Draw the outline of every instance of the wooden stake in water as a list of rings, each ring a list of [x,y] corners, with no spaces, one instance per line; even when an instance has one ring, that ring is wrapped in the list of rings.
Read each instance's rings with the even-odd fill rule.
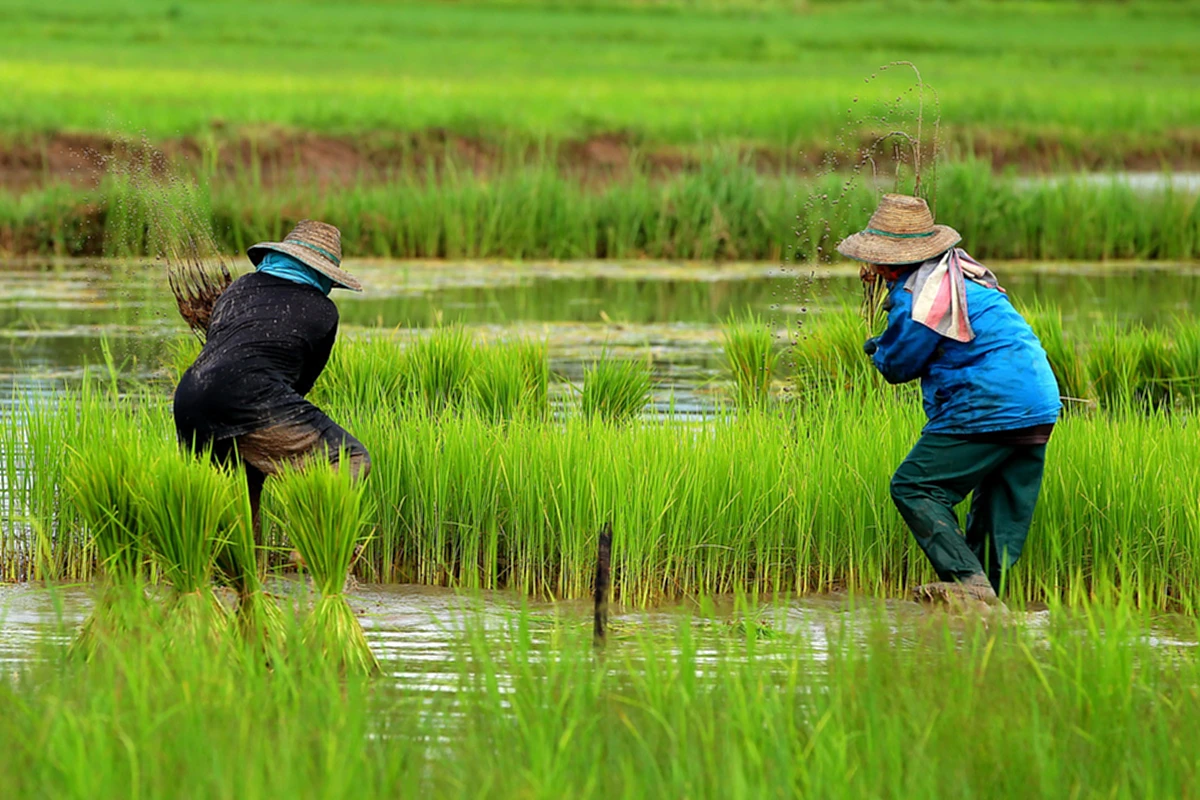
[[[595,577],[594,598],[594,642],[598,647],[605,643],[608,612],[608,599],[611,580],[610,576],[612,535],[612,522],[605,522],[600,531],[598,545],[598,557]]]

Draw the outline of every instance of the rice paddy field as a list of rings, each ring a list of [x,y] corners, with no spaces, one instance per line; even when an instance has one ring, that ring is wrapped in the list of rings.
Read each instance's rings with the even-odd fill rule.
[[[219,126],[282,126],[311,131],[346,132],[442,129],[489,139],[501,134],[554,139],[625,131],[640,141],[689,144],[727,138],[774,145],[832,145],[854,100],[869,104],[907,91],[906,78],[870,80],[882,65],[898,60],[915,60],[939,94],[942,119],[960,143],[975,135],[1004,141],[1031,137],[1072,149],[1122,152],[1194,145],[1197,114],[1193,49],[1198,13],[1190,3],[1038,3],[890,4],[777,0],[658,2],[339,3],[124,3],[75,0],[52,4],[7,0],[6,18],[11,40],[0,65],[0,85],[11,100],[0,124],[14,134],[65,130],[146,132],[153,137],[198,135]]]
[[[385,2],[0,1],[0,278],[0,769],[6,798],[734,797],[1193,797],[1200,776],[1200,323],[1200,11],[1187,2],[696,0]],[[865,306],[857,264],[836,257],[836,241],[865,225],[881,191],[919,192],[998,278],[1045,347],[1063,402],[1029,539],[1001,587],[1006,609],[939,608],[912,603],[910,589],[935,577],[892,502],[888,482],[925,422],[917,386],[887,386],[861,351],[878,326]],[[369,475],[312,463],[269,478],[257,518],[242,474],[180,449],[171,413],[173,387],[199,350],[170,295],[166,260],[190,236],[242,274],[247,245],[281,238],[303,217],[339,226],[346,263],[367,291],[337,292],[338,342],[309,396],[370,450]]]
[[[37,3],[9,0],[3,6],[10,45],[0,55],[0,88],[10,100],[0,118],[0,251],[18,255],[76,256],[154,254],[154,245],[139,234],[138,188],[123,179],[131,162],[200,186],[199,214],[229,249],[278,234],[306,214],[334,221],[348,234],[347,250],[360,257],[769,260],[831,256],[830,244],[786,234],[832,220],[829,241],[864,222],[878,186],[911,186],[916,160],[945,199],[937,212],[958,226],[981,258],[1172,259],[1197,257],[1200,106],[1193,46],[1200,22],[1192,3],[981,2],[896,4],[806,1],[386,3]]]

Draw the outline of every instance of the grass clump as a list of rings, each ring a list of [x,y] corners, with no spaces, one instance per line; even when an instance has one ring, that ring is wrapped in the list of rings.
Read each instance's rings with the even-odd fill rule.
[[[663,177],[632,164],[628,178],[606,180],[601,187],[581,183],[548,157],[478,176],[469,168],[451,168],[431,177],[398,179],[396,183],[349,182],[340,188],[266,187],[242,179],[213,189],[211,208],[199,222],[214,231],[221,252],[241,251],[258,241],[279,240],[298,219],[297,207],[312,217],[338,221],[347,253],[397,259],[684,259],[702,261],[794,260],[830,261],[834,242],[864,227],[878,201],[877,192],[862,180],[846,190],[844,175],[808,178],[793,174],[762,176],[750,157],[706,154],[698,169]],[[1200,201],[1185,189],[1137,189],[1115,177],[1110,184],[1073,181],[1027,183],[1011,177],[992,177],[990,163],[970,161],[938,165],[939,192],[944,207],[937,216],[963,232],[970,253],[980,259],[1187,260],[1200,256]],[[109,196],[106,183],[99,190],[35,189],[14,197],[0,190],[0,238],[12,252],[83,256],[104,255],[103,241],[125,233],[106,232],[102,224],[121,198]],[[133,237],[120,251],[150,254],[154,242]],[[77,234],[46,239],[40,230],[47,225]],[[785,235],[800,230],[793,249],[784,249]],[[797,196],[823,198],[797,209]],[[953,212],[945,210],[946,198],[953,198]]]
[[[236,626],[244,640],[269,653],[280,653],[285,646],[287,629],[282,610],[275,598],[268,593],[260,569],[259,549],[254,537],[253,519],[249,496],[241,479],[234,479],[238,482],[234,490],[235,496],[223,525],[223,534],[217,556],[217,565],[222,578],[233,588],[237,596]]]
[[[70,456],[69,479],[73,500],[100,571],[99,591],[93,608],[74,640],[72,652],[86,659],[93,657],[104,644],[130,629],[130,615],[142,614],[148,607],[144,591],[146,561],[149,555],[142,537],[142,516],[138,498],[144,478],[144,464],[136,448],[109,440],[105,445],[74,453]]]
[[[343,459],[335,466],[314,462],[301,471],[286,470],[280,474],[272,487],[276,519],[300,554],[311,576],[317,597],[303,624],[301,633],[303,646],[319,651],[347,671],[361,674],[378,672],[378,664],[367,643],[362,628],[345,598],[345,585],[359,549],[366,543],[367,530],[373,515],[371,503],[362,486],[354,480],[347,461]]]
[[[519,415],[542,417],[548,412],[550,372],[546,342],[522,339],[497,342],[477,342],[473,334],[461,325],[439,327],[406,341],[387,335],[373,335],[339,342],[314,390],[314,398],[319,404],[330,402],[358,409],[390,409],[394,411],[412,405],[431,415],[474,408],[489,419],[500,421]]]
[[[643,360],[620,360],[609,357],[605,352],[592,366],[584,370],[583,386],[580,399],[580,408],[585,417],[603,420],[608,423],[618,424],[630,421],[640,414],[649,401],[652,387],[652,374],[649,364]]]
[[[176,451],[140,468],[147,470],[150,477],[143,485],[136,500],[146,542],[153,554],[157,571],[172,589],[167,609],[180,620],[180,627],[187,630],[221,632],[229,622],[229,612],[213,590],[217,555],[226,547],[235,500],[234,476],[211,465],[207,458],[198,459]]]
[[[415,401],[424,405],[428,412],[436,415],[449,408],[461,408],[469,396],[472,369],[475,359],[475,344],[470,334],[460,324],[437,329],[429,335],[414,340],[407,351],[407,375],[408,391]]]
[[[779,356],[775,343],[775,336],[762,319],[752,312],[740,317],[731,315],[722,329],[726,365],[733,377],[738,406],[749,408],[760,408],[765,406],[769,400],[772,382]]]
[[[797,397],[818,396],[830,391],[844,393],[882,390],[886,384],[863,351],[863,343],[874,334],[858,310],[847,307],[822,312],[803,320],[790,354],[794,364],[792,387]]]

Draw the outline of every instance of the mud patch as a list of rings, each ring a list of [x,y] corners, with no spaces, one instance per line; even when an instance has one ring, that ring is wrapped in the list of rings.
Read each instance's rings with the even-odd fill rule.
[[[868,141],[857,142],[845,153],[820,143],[789,147],[735,143],[704,147],[646,145],[627,133],[613,132],[550,143],[518,142],[467,136],[440,129],[403,133],[370,133],[341,136],[269,128],[231,131],[218,124],[206,135],[156,141],[151,148],[143,141],[82,133],[56,133],[18,141],[0,142],[0,187],[21,191],[59,184],[87,187],[98,185],[110,163],[152,160],[154,169],[177,168],[210,171],[220,180],[247,182],[267,188],[314,184],[327,187],[389,182],[401,177],[420,181],[439,177],[448,167],[485,177],[514,167],[549,164],[585,185],[603,185],[638,173],[659,179],[695,170],[719,157],[751,165],[763,175],[811,175],[834,158],[847,163]],[[980,132],[944,138],[943,153],[953,158],[973,157],[988,161],[998,170],[1011,167],[1030,172],[1077,169],[1186,170],[1200,169],[1200,131],[1182,129],[1147,140],[1103,143],[1016,133]],[[890,154],[881,152],[876,162],[886,164]]]

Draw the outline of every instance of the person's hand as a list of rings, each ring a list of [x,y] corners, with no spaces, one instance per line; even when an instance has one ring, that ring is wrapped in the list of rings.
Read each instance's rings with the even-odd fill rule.
[[[864,343],[863,348],[864,353],[869,356],[873,356],[878,349],[878,337],[869,339]]]

